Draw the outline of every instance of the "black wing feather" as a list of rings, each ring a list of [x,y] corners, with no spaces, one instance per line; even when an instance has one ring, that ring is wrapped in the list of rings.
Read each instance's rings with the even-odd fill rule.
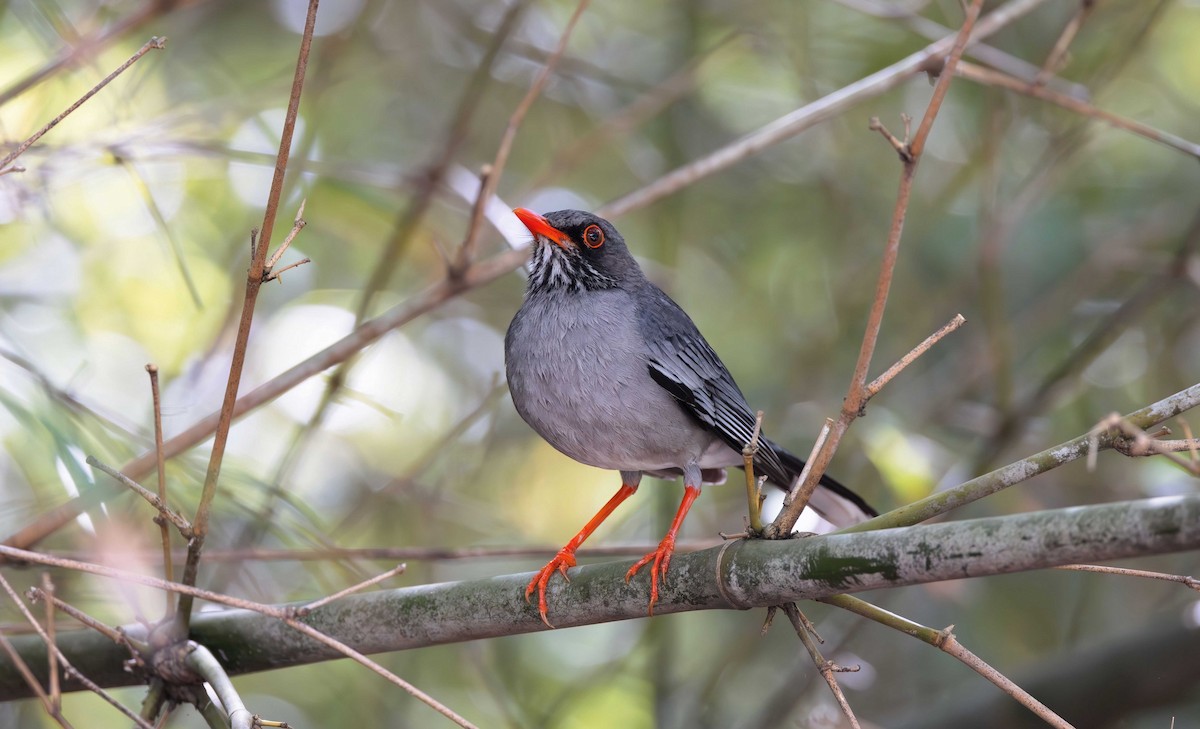
[[[639,323],[650,353],[648,365],[651,378],[670,393],[693,418],[713,432],[738,453],[752,440],[756,417],[740,389],[718,356],[685,312],[661,290],[652,285],[642,289],[643,295],[651,299],[639,307]],[[757,470],[778,486],[788,487],[792,477],[770,443],[763,439],[754,462]],[[655,311],[655,317],[643,316],[644,311]]]

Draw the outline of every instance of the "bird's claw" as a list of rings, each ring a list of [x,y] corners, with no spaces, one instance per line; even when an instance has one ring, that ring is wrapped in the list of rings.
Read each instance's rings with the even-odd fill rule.
[[[675,546],[675,538],[670,535],[663,539],[655,550],[645,555],[628,570],[625,576],[627,584],[637,572],[647,564],[651,564],[651,590],[648,611],[648,616],[653,616],[653,609],[659,598],[659,580],[665,581]]]
[[[531,604],[531,596],[536,588],[538,595],[538,610],[542,621],[550,628],[555,628],[548,619],[548,606],[546,593],[549,580],[557,572],[561,574],[566,581],[571,582],[568,573],[569,568],[576,566],[575,549],[564,547],[540,570],[528,584],[525,593],[526,602]]]

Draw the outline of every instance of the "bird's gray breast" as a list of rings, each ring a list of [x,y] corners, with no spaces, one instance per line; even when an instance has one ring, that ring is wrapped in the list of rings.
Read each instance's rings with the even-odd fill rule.
[[[669,393],[651,379],[648,369],[648,349],[636,322],[635,298],[621,288],[598,291],[543,291],[527,298],[510,325],[505,341],[507,378],[514,404],[525,421],[556,449],[585,464],[616,470],[658,470],[697,463],[716,438],[691,419]]]

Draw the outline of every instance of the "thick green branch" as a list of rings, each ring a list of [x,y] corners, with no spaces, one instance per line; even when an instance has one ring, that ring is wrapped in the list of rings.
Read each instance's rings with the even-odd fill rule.
[[[675,558],[655,614],[708,609],[743,609],[883,588],[1044,568],[1065,564],[1159,554],[1200,548],[1200,495],[1143,500],[853,534],[839,534],[801,539],[739,541]],[[474,581],[428,585],[351,596],[314,611],[304,622],[366,654],[546,630],[523,596],[528,573]],[[216,654],[231,675],[338,658],[334,651],[266,616],[242,610],[197,614],[190,637]],[[628,585],[622,579],[629,562],[588,565],[573,571],[571,584],[555,579],[550,592],[550,611],[559,628],[645,617],[647,581],[641,576]],[[128,685],[140,679],[121,670],[128,653],[97,633],[59,633],[59,643],[75,666],[102,686]],[[9,660],[0,660],[0,701],[26,696],[30,691]],[[44,645],[37,639],[21,636],[11,641],[34,670],[46,666]],[[141,638],[142,628],[129,626],[130,635]]]

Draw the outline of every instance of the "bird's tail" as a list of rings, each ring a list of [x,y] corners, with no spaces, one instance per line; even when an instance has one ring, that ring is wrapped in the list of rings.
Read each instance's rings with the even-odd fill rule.
[[[838,527],[850,526],[878,515],[877,511],[870,506],[860,495],[824,473],[808,504],[825,519]],[[770,479],[773,483],[786,491],[805,466],[805,461],[768,440],[766,444],[775,451],[789,477],[787,483],[776,483],[776,479]]]

